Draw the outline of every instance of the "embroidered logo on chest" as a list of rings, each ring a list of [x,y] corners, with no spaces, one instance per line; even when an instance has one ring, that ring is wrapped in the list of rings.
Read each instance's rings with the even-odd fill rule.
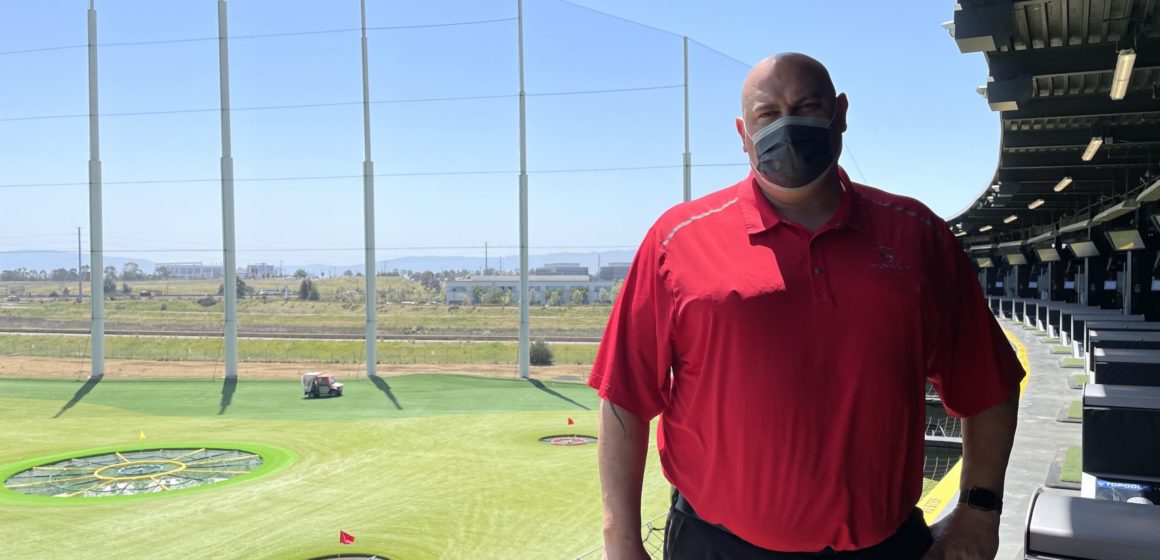
[[[879,254],[880,262],[871,264],[872,269],[910,270],[911,266],[906,264],[899,264],[895,262],[896,258],[895,250],[890,247],[880,246],[875,248]]]

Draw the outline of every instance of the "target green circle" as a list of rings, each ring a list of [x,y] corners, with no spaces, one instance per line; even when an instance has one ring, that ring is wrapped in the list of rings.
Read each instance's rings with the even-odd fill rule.
[[[201,444],[177,444],[105,448],[39,458],[0,467],[0,502],[43,503],[70,503],[132,499],[210,489],[272,473],[289,466],[297,457],[292,451],[265,445],[206,442]]]

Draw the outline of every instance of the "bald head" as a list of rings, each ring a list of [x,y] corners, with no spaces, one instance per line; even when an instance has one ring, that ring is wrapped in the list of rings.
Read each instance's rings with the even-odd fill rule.
[[[802,101],[809,97],[814,97],[821,101],[834,101],[836,91],[827,69],[816,59],[800,53],[782,53],[765,58],[752,68],[743,85],[741,94],[742,114],[747,121],[765,104],[789,101]]]
[[[753,67],[743,85],[741,95],[741,115],[735,123],[742,142],[743,150],[747,153],[754,169],[760,169],[759,160],[769,155],[756,153],[752,135],[785,117],[810,117],[827,121],[831,150],[826,150],[827,163],[835,161],[841,150],[841,137],[846,131],[846,115],[849,104],[844,93],[838,96],[828,71],[819,61],[800,53],[783,53],[766,58]]]

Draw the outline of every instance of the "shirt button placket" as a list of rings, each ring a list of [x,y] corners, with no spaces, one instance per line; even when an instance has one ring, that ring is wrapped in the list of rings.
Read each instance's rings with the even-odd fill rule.
[[[826,270],[822,256],[820,247],[818,245],[818,240],[814,239],[810,245],[810,251],[812,278],[813,300],[818,303],[830,303],[832,302]]]

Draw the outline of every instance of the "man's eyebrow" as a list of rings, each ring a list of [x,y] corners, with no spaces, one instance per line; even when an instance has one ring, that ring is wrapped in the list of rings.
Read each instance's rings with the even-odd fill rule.
[[[774,103],[767,101],[756,101],[750,105],[750,112],[757,113],[765,109],[776,107]]]

